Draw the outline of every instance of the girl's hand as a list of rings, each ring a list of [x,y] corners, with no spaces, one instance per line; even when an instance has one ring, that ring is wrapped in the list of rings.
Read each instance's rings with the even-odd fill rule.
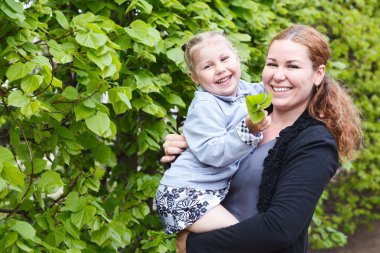
[[[247,115],[246,120],[246,124],[249,129],[251,133],[257,134],[257,133],[265,131],[269,126],[271,123],[271,118],[272,117],[268,116],[268,112],[264,110],[265,115],[266,115],[263,120],[255,124],[253,123],[252,122],[249,116],[250,115]]]
[[[186,241],[188,236],[190,232],[186,230],[183,230],[177,234],[176,245],[176,253],[186,253]]]
[[[170,134],[165,137],[165,141],[163,145],[164,150],[165,154],[160,160],[161,162],[166,163],[170,163],[174,161],[177,155],[178,155],[184,151],[184,149],[188,147],[188,145],[185,138],[182,133],[181,135],[175,134]]]

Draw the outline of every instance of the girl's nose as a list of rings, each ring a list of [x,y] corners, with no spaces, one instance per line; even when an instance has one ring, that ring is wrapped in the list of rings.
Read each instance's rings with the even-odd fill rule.
[[[221,74],[225,72],[226,69],[224,65],[223,67],[223,64],[217,64],[216,67],[216,72],[217,74]]]

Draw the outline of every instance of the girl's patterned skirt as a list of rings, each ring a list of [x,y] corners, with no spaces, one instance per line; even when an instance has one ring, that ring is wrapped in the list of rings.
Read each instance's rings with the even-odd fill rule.
[[[218,190],[200,190],[188,188],[184,188],[172,187],[164,185],[159,185],[153,204],[153,206],[160,218],[165,230],[166,234],[178,233],[180,231],[188,227],[210,210],[219,204],[225,197],[228,191],[228,187]]]

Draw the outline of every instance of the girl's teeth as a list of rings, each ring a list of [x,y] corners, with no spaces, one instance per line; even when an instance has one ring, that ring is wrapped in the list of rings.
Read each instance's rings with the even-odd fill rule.
[[[222,83],[226,81],[231,77],[229,76],[227,77],[217,81],[217,83]]]

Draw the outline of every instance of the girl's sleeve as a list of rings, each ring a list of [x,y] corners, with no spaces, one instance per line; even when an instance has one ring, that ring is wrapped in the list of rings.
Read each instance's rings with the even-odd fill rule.
[[[226,129],[227,121],[226,117],[216,102],[207,100],[199,100],[193,104],[188,113],[184,127],[184,134],[190,149],[199,161],[214,167],[223,167],[235,162],[251,151],[252,147],[241,140],[234,127],[229,130]]]
[[[274,252],[292,246],[301,236],[306,235],[309,224],[318,201],[329,180],[333,175],[338,165],[338,155],[336,143],[329,134],[319,128],[314,128],[298,137],[298,142],[303,144],[290,145],[286,155],[286,161],[278,179],[275,192],[270,206],[267,211],[254,216],[235,225],[210,232],[198,234],[190,234],[187,240],[187,253],[237,253],[248,252],[263,253]]]

